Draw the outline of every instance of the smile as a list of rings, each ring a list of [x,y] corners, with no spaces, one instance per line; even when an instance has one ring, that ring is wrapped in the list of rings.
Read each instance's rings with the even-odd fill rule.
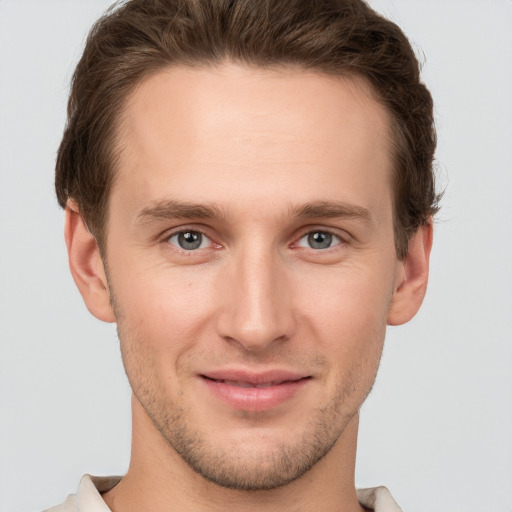
[[[223,383],[230,386],[235,386],[245,388],[269,388],[275,386],[289,383],[296,382],[295,380],[275,381],[272,381],[264,383],[260,383],[260,384],[243,381],[239,381],[216,379],[212,379],[216,382]]]
[[[311,380],[311,376],[303,376],[286,372],[268,372],[257,374],[250,374],[238,371],[227,371],[225,372],[214,372],[201,375],[202,380],[212,395],[234,409],[252,411],[262,411],[274,408],[284,404],[289,401]]]

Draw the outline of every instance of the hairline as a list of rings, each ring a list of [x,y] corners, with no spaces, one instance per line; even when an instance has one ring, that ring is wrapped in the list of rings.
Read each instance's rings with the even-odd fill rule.
[[[109,177],[108,191],[103,204],[103,211],[100,224],[93,227],[89,225],[99,247],[102,257],[107,255],[107,234],[108,230],[110,201],[113,188],[120,170],[120,158],[125,146],[121,137],[125,117],[130,101],[144,84],[156,75],[175,69],[192,69],[215,70],[227,65],[234,65],[254,70],[278,73],[291,70],[303,73],[309,73],[342,80],[362,93],[366,99],[375,102],[383,112],[385,117],[388,146],[387,150],[390,161],[390,172],[388,177],[391,194],[393,227],[395,250],[399,259],[403,259],[407,252],[407,241],[409,237],[403,233],[404,229],[400,224],[397,209],[398,190],[397,181],[397,157],[403,144],[403,135],[400,127],[400,123],[392,109],[386,105],[380,96],[376,88],[365,75],[354,70],[329,68],[322,66],[303,65],[299,63],[285,62],[274,62],[266,64],[226,56],[222,59],[197,61],[179,60],[149,67],[138,79],[124,89],[120,101],[120,106],[112,117],[108,137],[110,141],[107,158]],[[399,245],[401,240],[403,247]]]

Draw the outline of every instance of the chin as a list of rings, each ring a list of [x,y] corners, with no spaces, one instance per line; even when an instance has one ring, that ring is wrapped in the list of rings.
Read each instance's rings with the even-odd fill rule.
[[[275,489],[288,484],[300,478],[306,473],[331,450],[340,437],[353,414],[343,416],[332,403],[329,407],[322,409],[322,415],[314,419],[304,420],[304,424],[295,426],[285,425],[271,428],[258,425],[253,415],[252,425],[236,425],[230,426],[225,423],[219,428],[213,428],[211,422],[198,422],[196,418],[187,417],[186,410],[182,409],[172,417],[149,414],[159,433],[169,447],[179,455],[191,469],[210,482],[225,488],[250,491]],[[196,428],[200,424],[205,425],[204,429]]]

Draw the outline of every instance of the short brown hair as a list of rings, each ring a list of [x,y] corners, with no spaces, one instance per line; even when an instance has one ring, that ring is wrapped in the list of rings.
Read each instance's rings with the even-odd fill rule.
[[[261,67],[290,66],[341,76],[362,76],[371,84],[377,100],[385,106],[390,115],[394,154],[394,212],[395,242],[398,258],[406,257],[409,237],[437,211],[438,197],[435,190],[433,159],[436,142],[431,95],[420,80],[419,64],[407,39],[397,25],[377,14],[362,0],[133,0],[113,6],[94,26],[88,37],[83,55],[74,73],[68,108],[68,121],[58,153],[56,167],[56,190],[59,204],[64,207],[69,198],[75,200],[85,221],[100,246],[104,248],[108,201],[115,168],[115,139],[116,125],[127,97],[144,77],[171,65],[206,66],[229,61]]]

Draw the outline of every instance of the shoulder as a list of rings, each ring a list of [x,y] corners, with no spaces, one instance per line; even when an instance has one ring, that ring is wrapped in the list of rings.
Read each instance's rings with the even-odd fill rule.
[[[111,512],[109,508],[101,497],[101,493],[110,490],[120,481],[121,477],[117,476],[107,477],[94,477],[90,475],[84,475],[81,480],[76,494],[69,495],[63,503],[54,507],[45,510],[44,512]]]
[[[78,512],[78,506],[76,498],[76,495],[72,494],[74,495],[69,495],[63,503],[45,510],[44,512]]]
[[[396,502],[387,488],[383,486],[378,486],[380,487],[358,489],[357,493],[360,504],[375,512],[403,512]]]

